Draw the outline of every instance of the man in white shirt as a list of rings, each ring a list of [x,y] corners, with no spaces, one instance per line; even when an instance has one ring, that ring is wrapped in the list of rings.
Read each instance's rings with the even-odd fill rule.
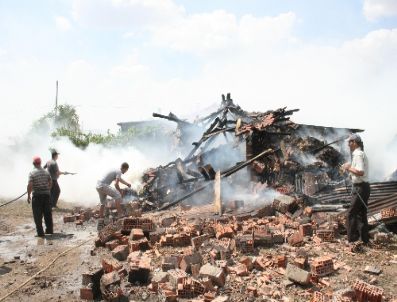
[[[368,200],[370,195],[370,186],[368,180],[368,170],[369,168],[367,156],[364,152],[364,147],[361,138],[358,134],[351,134],[348,139],[348,143],[352,156],[352,163],[345,163],[342,167],[344,170],[350,173],[352,180],[353,188],[350,208],[347,213],[346,224],[348,240],[350,242],[354,242],[361,238],[361,239],[365,244],[369,242],[368,228],[367,211]]]
[[[106,173],[97,183],[96,189],[99,195],[101,204],[99,216],[102,218],[104,217],[104,212],[105,204],[107,196],[111,196],[115,201],[116,206],[119,217],[123,215],[122,207],[121,206],[122,192],[119,183],[121,183],[131,188],[131,184],[130,184],[121,178],[121,175],[127,172],[129,168],[128,163],[124,162],[119,169],[112,170]],[[115,180],[115,188],[111,187],[111,183]]]

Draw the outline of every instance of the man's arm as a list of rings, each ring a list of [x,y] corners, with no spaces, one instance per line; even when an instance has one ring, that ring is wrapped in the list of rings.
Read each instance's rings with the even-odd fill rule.
[[[363,156],[357,156],[355,157],[356,163],[356,168],[353,168],[350,163],[345,163],[342,167],[344,170],[349,172],[359,177],[364,176],[364,160]]]
[[[58,167],[57,176],[58,177],[61,175],[65,175],[69,173],[65,171],[66,172],[61,172],[59,169]]]
[[[350,167],[350,168],[346,170],[349,171],[351,173],[356,175],[357,176],[364,176],[364,171],[359,170],[355,168]]]
[[[125,185],[129,187],[131,187],[131,184],[127,182],[121,178],[120,177],[120,182]]]
[[[57,179],[60,175],[64,175],[65,173],[66,172],[61,172],[59,169],[59,167],[57,163],[56,166],[56,171]]]
[[[115,183],[115,187],[120,194],[122,195],[122,192],[120,186],[119,187],[120,178],[116,178]]]
[[[123,178],[116,178],[115,183],[115,187],[120,193],[121,195],[122,193],[122,191],[119,184],[120,182],[125,185],[129,187],[131,187],[131,184],[130,184],[122,179]]]
[[[33,182],[31,181],[29,181],[27,187],[27,191],[28,195],[27,202],[30,203],[31,199],[31,195],[33,186]]]

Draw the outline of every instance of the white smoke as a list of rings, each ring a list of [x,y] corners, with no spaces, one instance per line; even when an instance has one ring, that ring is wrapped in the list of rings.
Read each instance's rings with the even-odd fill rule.
[[[159,146],[151,146],[150,152],[141,153],[135,146],[115,147],[105,147],[101,145],[91,144],[84,150],[73,145],[67,138],[55,139],[47,135],[30,134],[29,136],[18,140],[17,145],[1,145],[0,150],[0,157],[2,158],[0,180],[3,189],[0,193],[0,198],[9,199],[21,195],[26,189],[29,172],[33,169],[32,162],[32,157],[36,155],[41,156],[43,165],[51,158],[49,148],[55,148],[60,154],[57,162],[61,171],[73,172],[77,175],[60,175],[59,182],[61,190],[60,200],[78,203],[87,206],[93,206],[99,202],[96,190],[96,182],[107,172],[112,169],[119,169],[122,162],[129,162],[130,168],[127,173],[122,176],[125,180],[132,183],[134,189],[139,189],[141,175],[148,167],[154,167],[174,159],[174,153],[165,154]]]
[[[29,173],[32,169],[32,157],[37,154],[42,158],[43,164],[50,159],[49,148],[56,148],[60,154],[58,162],[61,171],[76,172],[76,175],[62,175],[59,180],[61,191],[60,199],[69,202],[74,202],[89,206],[98,204],[98,196],[95,188],[97,180],[101,178],[108,170],[119,168],[122,162],[130,163],[130,170],[122,177],[132,183],[135,189],[140,187],[140,178],[144,170],[148,168],[166,164],[178,157],[184,158],[185,154],[178,154],[174,151],[164,152],[166,148],[157,144],[140,142],[139,148],[130,145],[123,147],[108,147],[92,144],[84,150],[76,147],[67,139],[55,139],[46,134],[30,134],[28,136],[16,139],[17,143],[0,144],[1,167],[0,181],[2,185],[0,196],[7,200],[22,194],[26,189]],[[391,148],[385,151],[386,144],[378,144],[368,138],[365,131],[362,135],[370,163],[370,181],[380,181],[397,168],[397,161],[395,155],[395,149]],[[275,196],[253,196],[251,190],[230,190],[229,198],[256,201],[271,199]],[[219,157],[226,160],[231,164],[244,160],[245,150],[239,150],[236,155],[226,148],[220,147],[226,151]],[[346,134],[343,130],[326,137],[317,137],[328,143]],[[347,145],[344,141],[331,145],[348,156],[345,160],[349,161]],[[244,169],[231,178],[239,178],[243,182],[249,178]],[[215,169],[223,169],[224,162],[217,163],[215,159],[208,158],[209,163],[213,162]],[[316,137],[315,133],[304,133],[307,135]],[[224,191],[228,192],[230,188],[226,187]],[[306,158],[310,163],[313,158]],[[196,137],[190,141],[198,140]],[[214,145],[219,145],[215,140]]]

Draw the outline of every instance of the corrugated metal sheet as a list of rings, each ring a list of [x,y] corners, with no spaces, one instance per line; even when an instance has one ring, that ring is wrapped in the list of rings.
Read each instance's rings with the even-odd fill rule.
[[[351,187],[342,186],[337,188],[333,191],[326,194],[319,194],[314,196],[318,203],[326,204],[338,202],[349,201],[351,193]],[[369,205],[373,201],[390,196],[397,193],[397,182],[377,182],[370,184],[371,189],[371,193],[369,201]]]
[[[368,205],[369,210],[367,215],[372,215],[380,212],[380,210],[387,208],[397,207],[397,181],[391,182],[378,182],[370,184],[371,189],[371,193]],[[318,203],[325,204],[329,204],[341,202],[347,202],[350,200],[350,196],[351,188],[339,187],[332,192],[325,194],[314,196]]]
[[[386,197],[374,200],[370,202],[369,203],[368,207],[369,209],[368,214],[372,214],[371,215],[379,212],[383,209],[397,207],[397,193],[396,193]]]

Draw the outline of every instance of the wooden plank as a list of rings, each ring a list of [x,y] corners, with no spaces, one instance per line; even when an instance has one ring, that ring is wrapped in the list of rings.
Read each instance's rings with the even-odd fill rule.
[[[222,209],[221,190],[221,175],[220,171],[217,171],[215,176],[214,183],[214,203],[213,201],[214,207],[214,213],[217,214],[222,215]]]

